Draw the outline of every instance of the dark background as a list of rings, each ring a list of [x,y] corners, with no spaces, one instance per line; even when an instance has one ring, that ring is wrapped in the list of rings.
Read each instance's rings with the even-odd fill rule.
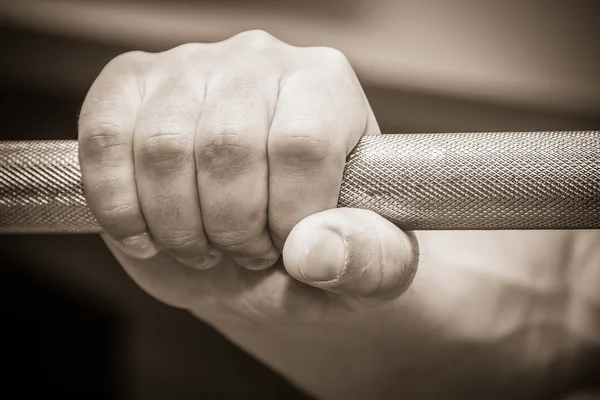
[[[600,111],[597,11],[593,1],[552,2],[410,1],[240,1],[188,1],[132,0],[126,1],[0,0],[0,93],[0,140],[76,139],[76,115],[89,86],[105,64],[116,55],[132,49],[160,51],[185,42],[221,40],[246,29],[263,29],[296,45],[328,45],[342,49],[355,66],[384,132],[413,132],[590,129],[600,129]],[[52,236],[0,236],[0,260],[1,360],[4,365],[0,380],[0,395],[18,389],[19,398],[52,395],[62,398],[108,399],[305,398],[281,378],[233,346],[211,328],[182,311],[158,303],[133,284],[96,236]]]

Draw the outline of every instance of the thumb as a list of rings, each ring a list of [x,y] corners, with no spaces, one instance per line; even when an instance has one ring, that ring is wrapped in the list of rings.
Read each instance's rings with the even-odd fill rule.
[[[288,273],[296,279],[312,286],[338,293],[369,299],[394,297],[404,292],[412,281],[416,272],[418,253],[418,246],[414,236],[410,236],[376,213],[362,209],[336,208],[311,215],[296,225],[286,240],[283,251],[283,260]]]

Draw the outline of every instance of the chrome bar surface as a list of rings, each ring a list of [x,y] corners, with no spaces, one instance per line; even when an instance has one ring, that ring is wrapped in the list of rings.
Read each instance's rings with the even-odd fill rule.
[[[600,229],[600,131],[556,131],[552,132],[499,132],[392,134],[363,137],[347,158],[338,203],[338,207],[352,207],[373,210],[404,230],[486,230],[509,229]],[[87,204],[82,184],[78,160],[77,141],[0,141],[0,233],[97,233],[102,231]]]

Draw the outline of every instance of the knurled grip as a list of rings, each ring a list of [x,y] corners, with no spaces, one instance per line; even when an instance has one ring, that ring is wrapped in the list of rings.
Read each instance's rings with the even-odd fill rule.
[[[381,215],[405,230],[485,230],[508,229],[600,229],[600,131],[564,131],[560,132],[502,132],[380,135],[363,137],[348,157],[342,183],[338,206],[368,209]],[[0,233],[96,233],[101,231],[86,202],[81,182],[76,141],[13,141],[0,143]]]

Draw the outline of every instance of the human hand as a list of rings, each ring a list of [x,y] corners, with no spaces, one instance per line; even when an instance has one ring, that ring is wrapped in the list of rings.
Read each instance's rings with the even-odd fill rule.
[[[412,281],[416,264],[415,240],[375,213],[356,209],[335,209],[346,157],[362,135],[381,133],[360,84],[346,58],[339,51],[323,47],[301,48],[288,45],[263,32],[252,30],[214,44],[187,44],[159,54],[137,52],[124,54],[107,65],[90,89],[81,111],[79,125],[80,161],[88,203],[104,231],[111,250],[130,274],[145,290],[168,304],[192,310],[206,319],[213,314],[269,321],[320,320],[400,295]]]
[[[400,389],[416,398],[448,394],[447,387],[460,393],[465,376],[481,378],[481,390],[489,390],[490,375],[498,382],[521,378],[534,383],[496,392],[501,399],[507,393],[540,393],[547,379],[558,376],[560,388],[571,378],[556,364],[578,365],[587,349],[600,344],[598,283],[600,279],[600,234],[594,232],[424,232],[408,235],[379,216],[365,210],[335,209],[345,157],[363,134],[381,134],[353,69],[339,52],[325,48],[297,48],[285,44],[262,32],[246,32],[218,44],[189,44],[158,54],[128,53],[112,61],[100,75],[86,97],[79,125],[81,165],[88,203],[105,232],[105,242],[134,280],[149,293],[168,304],[190,310],[202,319],[221,327],[240,321],[264,325],[303,327],[308,323],[342,321],[313,334],[293,338],[301,358],[316,346],[322,354],[343,342],[330,340],[344,329],[344,346],[354,349],[350,355],[340,351],[314,365],[313,374],[326,378],[327,385],[314,392],[326,395],[362,396],[341,370],[337,387],[331,362],[348,365],[361,354],[370,354],[360,375],[352,377],[358,386],[391,394],[397,382],[381,378],[398,368],[406,372]],[[274,365],[286,364],[290,375],[303,382],[304,363],[281,360],[281,354],[261,354]],[[416,269],[417,237],[421,251],[420,271],[409,291]],[[343,242],[346,255],[335,246]],[[434,376],[440,385],[428,384]]]

